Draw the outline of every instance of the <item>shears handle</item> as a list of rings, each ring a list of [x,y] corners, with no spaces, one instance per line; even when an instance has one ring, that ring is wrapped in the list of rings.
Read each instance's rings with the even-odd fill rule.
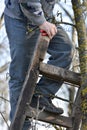
[[[48,35],[44,30],[40,30],[41,35],[44,36],[48,36]]]

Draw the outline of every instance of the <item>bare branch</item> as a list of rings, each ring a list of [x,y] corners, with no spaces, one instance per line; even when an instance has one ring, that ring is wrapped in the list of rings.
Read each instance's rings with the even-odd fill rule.
[[[61,3],[58,3],[59,6],[64,10],[66,14],[71,20],[72,22],[74,20],[68,10],[65,9]]]
[[[4,17],[4,13],[3,12],[0,18],[0,30],[2,26],[2,22]]]
[[[9,127],[9,126],[5,118],[2,113],[1,111],[0,113],[3,119],[7,125],[8,129]]]
[[[4,100],[5,101],[9,102],[10,101],[5,98],[1,96],[0,97],[0,98]]]
[[[7,63],[0,68],[0,73],[1,73],[6,70],[7,70],[9,63],[10,62]]]

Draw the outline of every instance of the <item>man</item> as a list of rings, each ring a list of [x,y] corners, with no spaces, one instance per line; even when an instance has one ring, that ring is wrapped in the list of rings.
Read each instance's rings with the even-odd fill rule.
[[[10,97],[11,110],[10,115],[10,120],[12,121],[15,111],[18,99],[23,85],[30,61],[31,61],[35,45],[40,32],[39,31],[39,30],[36,30],[33,35],[29,38],[29,34],[27,32],[27,23],[29,27],[29,28],[34,29],[37,25],[40,30],[43,30],[47,33],[49,38],[50,38],[50,43],[48,49],[48,53],[50,54],[50,58],[49,59],[48,64],[50,64],[62,67],[68,69],[70,65],[72,58],[71,51],[72,53],[72,45],[67,35],[61,26],[56,27],[54,24],[46,20],[46,18],[52,17],[52,12],[55,2],[55,0],[26,0],[26,2],[22,4],[27,6],[24,8],[26,8],[28,12],[29,17],[27,18],[23,11],[20,7],[19,1],[17,0],[5,0],[6,7],[4,12],[5,14],[5,24],[8,37],[9,41],[11,57],[12,60],[10,66],[10,79],[9,83]],[[36,87],[35,93],[32,99],[31,106],[36,108],[38,96],[40,94],[42,95],[40,99],[40,109],[44,107],[45,105],[45,111],[48,111],[53,112],[57,114],[62,114],[63,112],[62,108],[57,108],[52,104],[51,100],[50,95],[55,95],[55,94],[58,90],[62,84],[62,81],[55,82],[51,80],[44,77],[42,77]],[[26,119],[23,128],[23,130],[28,130],[30,126],[30,121]]]

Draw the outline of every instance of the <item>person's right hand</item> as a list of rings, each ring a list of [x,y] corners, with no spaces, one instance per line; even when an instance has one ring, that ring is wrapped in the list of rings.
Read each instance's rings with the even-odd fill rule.
[[[56,28],[55,24],[53,24],[49,22],[45,21],[42,25],[39,26],[40,29],[45,31],[48,35],[48,36],[51,40],[57,32],[57,28]]]

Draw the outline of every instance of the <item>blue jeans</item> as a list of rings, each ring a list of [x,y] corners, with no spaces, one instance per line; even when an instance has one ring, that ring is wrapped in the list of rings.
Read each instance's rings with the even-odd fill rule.
[[[5,15],[5,24],[8,37],[9,41],[11,57],[12,60],[11,61],[9,73],[10,73],[9,89],[10,93],[10,100],[11,108],[10,117],[11,121],[12,121],[15,111],[18,99],[23,85],[30,61],[31,61],[35,46],[37,39],[39,35],[39,31],[37,30],[31,38],[28,38],[28,36],[26,33],[27,30],[26,25],[26,20],[21,20],[13,19]],[[68,69],[72,60],[72,46],[71,42],[68,37],[66,33],[62,28],[61,26],[58,26],[58,32],[50,42],[48,49],[48,53],[51,55],[49,59],[48,64],[50,64]],[[36,88],[36,91],[40,91],[43,95],[55,94],[58,90],[62,84],[62,81],[58,81],[56,82],[51,80],[44,77],[42,77],[38,84]],[[29,121],[25,121],[24,125],[23,130],[28,130],[29,125],[30,127],[30,123]]]

